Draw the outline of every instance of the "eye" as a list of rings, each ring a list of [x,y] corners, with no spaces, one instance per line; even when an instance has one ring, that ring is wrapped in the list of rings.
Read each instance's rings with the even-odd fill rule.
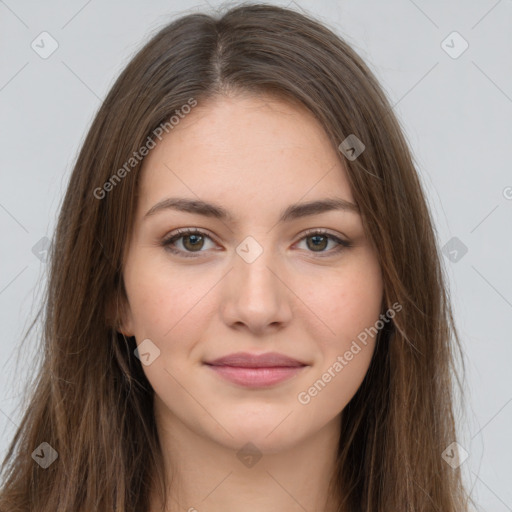
[[[311,229],[301,238],[300,242],[305,241],[307,248],[312,252],[317,253],[321,257],[330,256],[339,252],[346,248],[351,247],[351,243],[345,240],[343,240],[337,236],[330,233],[325,230],[319,229]],[[325,250],[329,242],[334,242],[334,248],[328,251]]]
[[[190,253],[205,252],[200,250],[204,247],[205,239],[211,239],[211,237],[204,232],[195,228],[187,228],[183,229],[179,229],[176,233],[162,241],[162,245],[168,250],[174,254],[181,255],[185,257],[193,257],[196,255]],[[182,245],[186,250],[175,248],[174,243],[183,238]]]
[[[197,257],[197,253],[206,252],[202,250],[205,246],[205,240],[212,240],[212,238],[205,232],[196,228],[184,228],[179,230],[161,242],[162,246],[171,253],[186,257]],[[328,256],[336,254],[345,248],[351,247],[351,243],[340,238],[322,229],[312,229],[302,236],[300,242],[306,241],[307,251],[316,253],[321,257]],[[335,247],[330,250],[326,251],[329,242],[334,242]],[[181,240],[182,249],[175,246],[175,243]]]

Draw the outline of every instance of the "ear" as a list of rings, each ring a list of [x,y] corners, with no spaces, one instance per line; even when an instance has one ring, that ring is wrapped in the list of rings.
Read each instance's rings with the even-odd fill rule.
[[[134,336],[133,327],[133,320],[129,304],[126,296],[122,290],[115,293],[113,293],[107,301],[106,308],[106,319],[107,325],[128,337]]]

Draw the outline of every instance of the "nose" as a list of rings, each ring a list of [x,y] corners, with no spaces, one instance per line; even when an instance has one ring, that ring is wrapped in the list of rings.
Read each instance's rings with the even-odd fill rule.
[[[255,334],[263,334],[281,329],[291,321],[292,315],[292,300],[294,295],[290,289],[282,266],[273,252],[265,248],[262,253],[253,261],[248,260],[238,254],[233,256],[233,268],[225,277],[222,293],[221,316],[226,325],[239,329],[245,328]]]

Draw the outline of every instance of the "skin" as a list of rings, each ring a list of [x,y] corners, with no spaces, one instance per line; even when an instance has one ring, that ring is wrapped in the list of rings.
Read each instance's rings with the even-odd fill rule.
[[[168,133],[144,159],[135,221],[123,271],[128,300],[123,315],[122,332],[135,337],[138,345],[147,338],[161,353],[143,369],[155,392],[155,417],[165,460],[167,482],[173,467],[175,478],[166,511],[197,510],[201,512],[278,510],[301,511],[334,510],[334,504],[326,504],[327,486],[335,464],[341,413],[359,387],[369,367],[376,340],[372,338],[307,404],[299,403],[298,394],[308,390],[349,348],[358,335],[379,319],[383,291],[380,266],[357,211],[335,210],[278,223],[279,214],[292,203],[336,197],[354,202],[342,160],[319,123],[307,110],[283,101],[260,96],[221,97],[199,105]],[[276,351],[309,364],[287,381],[262,389],[243,387],[224,380],[203,363],[237,351],[257,353]],[[145,213],[158,202],[170,196],[202,200],[219,204],[230,212],[234,221],[224,221],[194,213],[165,209],[144,218]],[[172,254],[161,243],[179,228],[197,228],[208,233],[202,242],[185,236],[174,242],[174,247],[193,257]],[[254,238],[264,251],[250,264],[235,251],[248,235]],[[305,238],[305,230],[324,229],[353,245],[336,253],[337,242],[320,237],[317,249],[313,243],[314,233]],[[250,441],[263,456],[250,468],[236,454]],[[151,511],[162,505],[153,492]]]

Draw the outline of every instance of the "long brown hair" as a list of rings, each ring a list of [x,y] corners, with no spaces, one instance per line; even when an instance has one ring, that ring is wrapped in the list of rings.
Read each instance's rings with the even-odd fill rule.
[[[382,512],[465,511],[469,502],[459,468],[454,469],[443,460],[442,453],[456,438],[454,388],[457,357],[462,354],[451,310],[433,224],[411,154],[399,124],[374,75],[352,48],[329,28],[309,16],[277,6],[245,4],[216,17],[203,14],[188,14],[163,27],[133,58],[116,81],[96,115],[76,161],[62,205],[51,249],[41,352],[44,359],[32,383],[27,385],[28,405],[3,462],[0,511],[75,512],[106,511],[139,512],[147,510],[154,480],[166,502],[163,463],[153,415],[153,391],[134,352],[136,339],[120,335],[118,309],[126,298],[122,276],[123,262],[136,207],[138,178],[142,160],[134,157],[158,130],[177,111],[194,102],[202,104],[214,96],[244,93],[274,96],[304,105],[318,118],[336,148],[350,135],[355,135],[366,147],[356,159],[347,158],[340,152],[366,231],[379,256],[384,284],[383,312],[397,301],[403,308],[380,334],[368,374],[342,415],[337,468],[331,482],[332,494],[340,501],[340,511]],[[46,469],[36,463],[33,451],[50,449],[45,442],[59,455]]]

